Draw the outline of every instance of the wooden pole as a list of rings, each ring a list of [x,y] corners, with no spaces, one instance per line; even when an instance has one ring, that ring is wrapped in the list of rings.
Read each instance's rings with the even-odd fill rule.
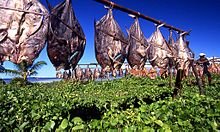
[[[103,4],[114,8],[120,10],[129,14],[135,15],[137,17],[142,18],[144,19],[152,22],[159,25],[161,24],[165,24],[162,26],[179,32],[180,33],[186,32],[187,35],[189,35],[189,32],[182,30],[178,28],[174,27],[171,25],[167,24],[162,21],[157,20],[148,16],[144,15],[139,12],[137,12],[133,10],[123,7],[111,1],[107,0],[95,0],[95,1]]]

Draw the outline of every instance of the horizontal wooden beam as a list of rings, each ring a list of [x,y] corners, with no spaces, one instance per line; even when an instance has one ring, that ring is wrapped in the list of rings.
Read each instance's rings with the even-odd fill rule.
[[[95,0],[95,1],[103,4],[108,6],[126,13],[131,14],[139,18],[141,18],[152,22],[159,25],[161,24],[165,24],[162,26],[179,32],[180,33],[186,32],[185,34],[189,35],[189,32],[175,27],[171,25],[165,23],[165,22],[157,20],[151,17],[144,15],[139,12],[137,12],[133,10],[123,7],[111,1],[107,0]]]

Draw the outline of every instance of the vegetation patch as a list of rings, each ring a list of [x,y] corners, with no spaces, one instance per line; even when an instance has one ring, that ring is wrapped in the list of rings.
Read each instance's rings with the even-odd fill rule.
[[[61,131],[65,130],[70,131],[84,130],[95,131],[156,131],[216,131],[220,129],[220,76],[214,76],[213,85],[205,87],[206,91],[206,95],[199,95],[198,87],[193,85],[188,85],[185,81],[183,84],[184,89],[182,95],[176,99],[172,99],[171,97],[173,89],[168,86],[168,80],[159,78],[152,80],[145,78],[128,77],[117,80],[101,82],[96,82],[92,81],[87,83],[83,83],[67,81],[63,81],[45,84],[19,85],[11,85],[13,84],[4,85],[0,84],[0,131]]]

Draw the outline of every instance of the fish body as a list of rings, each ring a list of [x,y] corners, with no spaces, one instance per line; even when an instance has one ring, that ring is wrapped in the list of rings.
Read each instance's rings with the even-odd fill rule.
[[[49,26],[48,41],[47,52],[50,60],[54,67],[58,70],[62,69],[66,70],[72,68],[74,69],[79,61],[83,55],[85,49],[86,41],[84,33],[80,24],[75,16],[74,12],[72,8],[71,0],[65,0],[65,1],[59,4],[53,8],[51,10],[50,21]]]
[[[194,59],[194,54],[192,50],[191,50],[189,46],[189,42],[186,42],[184,39],[184,35],[180,35],[178,40],[177,40],[176,44],[175,44],[178,50],[177,61],[177,69],[187,69],[187,68],[189,65],[192,59],[193,61]]]
[[[0,62],[10,61],[16,64],[20,63],[25,60],[28,64],[32,64],[34,60],[38,57],[40,53],[45,46],[45,42],[47,37],[48,30],[49,16],[47,9],[38,1],[34,0],[0,0],[0,6],[10,8],[8,9],[0,9]],[[21,11],[15,11],[17,10],[23,10]]]
[[[103,70],[108,71],[112,71],[115,69],[120,69],[120,68],[125,60],[127,52],[127,44],[128,46],[127,40],[125,37],[118,24],[115,20],[112,13],[112,9],[109,9],[107,14],[104,16],[99,21],[95,22],[95,53],[98,64],[99,63]]]
[[[159,68],[163,68],[163,69],[167,68],[169,60],[169,57],[172,57],[172,53],[170,49],[168,48],[168,44],[162,34],[158,27],[157,26],[156,30],[151,36],[149,40],[150,47],[149,48],[148,52],[148,56],[150,64],[154,67],[157,66]]]
[[[141,30],[138,19],[136,18],[134,23],[130,28],[128,32],[129,38],[129,46],[127,59],[129,64],[132,67],[130,68],[134,68],[135,66],[139,69],[143,69],[145,64],[147,60],[147,57],[148,43],[145,37],[144,36],[143,32]]]

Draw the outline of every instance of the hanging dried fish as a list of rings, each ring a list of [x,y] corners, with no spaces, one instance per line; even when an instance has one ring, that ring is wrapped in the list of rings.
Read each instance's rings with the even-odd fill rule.
[[[199,87],[200,94],[204,94],[205,91],[202,85],[201,79],[199,78],[197,69],[196,68],[194,65],[194,54],[190,48],[189,47],[189,42],[185,40],[185,38],[186,32],[184,32],[180,34],[179,38],[176,43],[177,48],[178,48],[177,65],[177,72],[175,86],[173,93],[173,97],[175,98],[178,94],[180,94],[182,89],[182,85],[181,83],[183,78],[186,73],[188,73],[189,68],[192,68],[192,70],[196,78],[197,83]]]
[[[145,64],[147,60],[147,56],[148,44],[146,38],[144,36],[143,32],[141,31],[139,23],[138,18],[135,18],[135,22],[134,23],[130,28],[128,32],[129,38],[129,47],[127,59],[129,64],[132,68],[136,67],[137,69],[141,70],[143,69]]]
[[[161,25],[157,26],[156,28],[156,31],[152,34],[149,40],[150,48],[149,46],[148,54],[149,60],[152,66],[154,67],[156,66],[163,69],[166,69],[169,63],[169,58],[172,57],[172,53],[168,46],[168,45],[165,39],[159,29],[160,26],[163,26]]]
[[[95,50],[96,58],[98,62],[105,71],[109,71],[109,70],[113,71],[120,68],[125,60],[127,51],[128,43],[126,39],[117,22],[115,21],[112,13],[112,9],[108,9],[108,13],[98,21],[95,24]]]
[[[0,58],[0,62],[8,60],[16,64],[25,61],[29,64],[32,64],[33,62],[38,56],[43,48],[44,48],[48,29],[48,23],[49,19],[48,17],[48,13],[46,9],[39,1],[33,0],[1,0],[0,3]]]
[[[57,70],[64,69],[66,70],[71,68],[72,67],[74,69],[81,58],[84,52],[85,46],[86,41],[84,33],[76,17],[72,8],[71,0],[65,0],[64,2],[58,5],[52,9],[51,10],[49,29],[48,38],[48,43],[47,50],[49,58],[52,63],[56,69]]]
[[[97,65],[96,64],[96,68],[94,70],[93,79],[98,79],[100,76],[100,71]]]
[[[172,52],[172,54],[174,57],[175,60],[178,55],[178,48],[173,37],[173,31],[170,29],[169,35],[168,42],[169,45],[168,45]]]
[[[194,60],[194,54],[190,48],[189,47],[189,42],[184,40],[185,34],[180,34],[179,38],[175,44],[175,46],[176,46],[178,50],[177,63],[178,64],[177,69],[179,69],[183,70],[189,67],[190,63],[190,62]]]
[[[91,80],[92,78],[92,73],[93,75],[91,68],[90,70],[89,66],[88,64],[86,69],[85,70],[85,74],[84,72],[85,79]]]

